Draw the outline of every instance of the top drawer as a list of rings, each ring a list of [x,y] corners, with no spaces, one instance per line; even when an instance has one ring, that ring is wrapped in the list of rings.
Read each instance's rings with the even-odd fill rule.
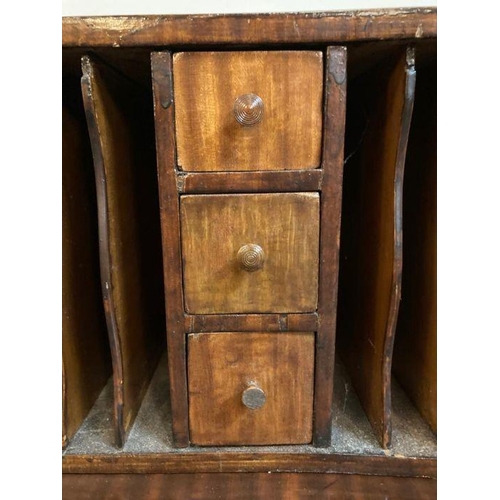
[[[174,96],[176,105],[175,116],[177,140],[177,159],[179,168],[185,171],[219,171],[286,170],[317,168],[320,164],[322,124],[323,65],[321,51],[252,51],[248,52],[196,52],[178,53],[174,55]]]

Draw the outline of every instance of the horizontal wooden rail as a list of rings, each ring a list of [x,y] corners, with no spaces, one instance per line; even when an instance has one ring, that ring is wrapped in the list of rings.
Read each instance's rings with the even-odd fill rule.
[[[198,194],[219,193],[282,192],[305,191],[321,191],[323,171],[319,169],[315,170],[255,172],[230,172],[184,173],[179,174],[177,184],[179,192],[184,193]]]
[[[408,477],[426,477],[435,478],[437,473],[437,461],[433,458],[418,458],[329,454],[294,453],[228,452],[190,452],[186,453],[152,454],[70,455],[63,457],[63,473],[136,473],[143,474],[221,472],[304,472],[385,475]]]
[[[306,314],[252,314],[248,315],[240,314],[212,315],[185,315],[185,329],[186,333],[218,332],[239,331],[300,331],[305,332],[312,331],[316,331],[318,326],[318,317],[316,313],[310,313]]]
[[[135,46],[162,47],[169,45],[204,44],[237,44],[328,43],[367,40],[408,39],[437,37],[437,10],[433,8],[420,8],[418,9],[388,9],[340,12],[288,14],[152,16],[69,17],[63,18],[62,29],[63,47],[131,47]]]

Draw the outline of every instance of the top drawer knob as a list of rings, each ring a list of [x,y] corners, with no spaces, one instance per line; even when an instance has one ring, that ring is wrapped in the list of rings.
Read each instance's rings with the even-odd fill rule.
[[[260,122],[263,118],[264,104],[261,98],[257,94],[248,93],[240,96],[235,100],[233,109],[236,120],[243,126],[251,126]]]
[[[259,245],[255,244],[248,244],[241,247],[238,252],[237,257],[239,264],[241,269],[248,272],[253,272],[259,270],[263,267],[265,256],[263,249]]]

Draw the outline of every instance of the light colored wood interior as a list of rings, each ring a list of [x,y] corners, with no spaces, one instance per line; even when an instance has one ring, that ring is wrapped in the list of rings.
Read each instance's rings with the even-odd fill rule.
[[[413,126],[410,135],[405,176],[404,201],[404,243],[402,299],[394,350],[394,363],[393,368],[395,375],[433,431],[437,433],[437,176],[436,67],[435,63],[429,67],[418,68],[420,85],[417,86]]]
[[[343,296],[339,305],[339,327],[338,344],[341,355],[348,366],[354,385],[369,419],[381,444],[385,447],[391,446],[391,374],[392,350],[401,291],[402,235],[402,186],[408,129],[402,125],[411,118],[413,95],[408,86],[409,81],[406,50],[399,50],[394,56],[365,76],[352,89],[366,114],[366,128],[360,152],[346,169],[344,196],[343,233],[343,259],[344,265],[341,292]]]
[[[88,413],[111,374],[111,361],[108,343],[104,311],[102,304],[99,274],[98,241],[96,222],[95,193],[90,151],[84,120],[84,116],[79,116],[64,105],[62,119],[62,324],[63,385],[63,447],[68,443]]]
[[[140,199],[147,191],[147,180],[155,181],[154,145],[151,115],[147,121],[138,111],[142,101],[137,87],[111,68],[90,58],[83,58],[84,80],[90,82],[84,88],[84,96],[92,113],[93,148],[99,199],[100,237],[102,246],[101,261],[101,277],[106,290],[105,301],[112,338],[112,352],[114,357],[115,407],[124,414],[116,423],[122,434],[122,439],[132,424],[139,409],[141,401],[159,357],[164,340],[162,328],[163,302],[161,282],[160,240],[154,241],[153,236],[159,232],[159,211],[149,199]],[[141,97],[151,108],[151,97],[146,94]]]

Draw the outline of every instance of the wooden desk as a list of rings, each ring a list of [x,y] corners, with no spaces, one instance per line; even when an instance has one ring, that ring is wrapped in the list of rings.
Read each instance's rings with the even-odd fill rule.
[[[78,141],[65,134],[63,171],[95,176],[96,192],[80,190],[75,183],[66,183],[69,197],[98,215],[88,229],[100,243],[78,247],[94,301],[78,301],[69,315],[92,315],[95,335],[87,336],[85,348],[63,352],[64,473],[79,473],[302,472],[436,478],[435,366],[435,125],[436,9],[403,9],[353,12],[222,16],[160,16],[63,19],[63,109],[72,109]],[[65,258],[63,268],[66,297],[83,293]],[[66,345],[79,345],[81,334],[70,320],[62,333]],[[71,228],[77,214],[64,208],[65,227]],[[66,476],[65,484],[80,484],[84,477]],[[74,154],[77,142],[94,157]],[[218,386],[206,381],[215,371],[221,374]],[[387,488],[399,488],[400,480],[383,479]],[[104,387],[110,368],[103,346],[112,360],[112,377]],[[74,411],[75,401],[87,401],[84,411]],[[297,426],[285,424],[294,413],[300,416]],[[229,432],[234,419],[248,423]],[[211,413],[229,400],[233,402],[222,412]],[[74,370],[91,362],[96,370]],[[93,351],[105,361],[94,364]],[[206,230],[217,225],[216,236]],[[411,299],[415,289],[422,300]]]

